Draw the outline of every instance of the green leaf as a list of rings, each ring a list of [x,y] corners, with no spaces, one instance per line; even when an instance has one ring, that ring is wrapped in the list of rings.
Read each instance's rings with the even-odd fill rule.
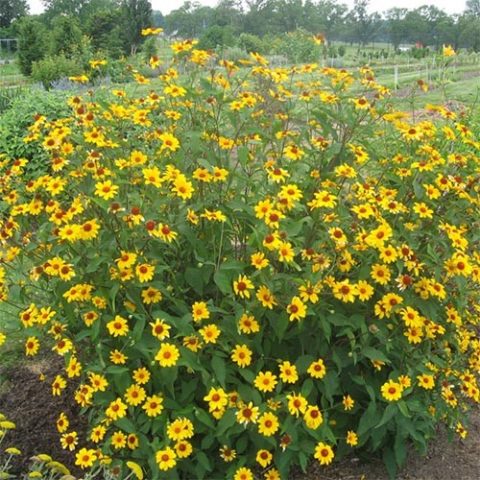
[[[199,451],[195,456],[201,466],[209,473],[212,469],[210,462],[207,456],[204,452]]]
[[[381,419],[379,423],[375,426],[375,428],[379,428],[390,421],[397,413],[398,411],[397,406],[394,404],[389,404],[385,409]]]
[[[400,467],[404,464],[407,455],[406,440],[404,436],[403,437],[399,431],[396,435],[394,445],[394,452],[396,461],[398,466]]]
[[[214,371],[216,380],[218,381],[220,385],[224,388],[226,387],[225,383],[226,377],[226,367],[225,360],[222,358],[218,356],[214,356],[212,359],[211,364],[213,371]]]
[[[396,476],[397,472],[397,464],[395,458],[395,456],[392,449],[387,447],[383,451],[383,460],[388,473],[389,477],[390,480],[394,480]]]
[[[370,401],[369,405],[360,419],[357,431],[358,435],[362,435],[372,428],[376,425],[378,416],[377,415],[377,407],[375,401]]]
[[[201,409],[197,409],[195,413],[196,416],[198,420],[212,430],[215,430],[215,424],[212,418],[205,410]]]
[[[386,363],[390,363],[390,360],[386,357],[384,353],[374,348],[370,347],[363,347],[361,351],[365,357],[369,358],[371,360],[377,360],[382,361]]]
[[[221,436],[226,432],[234,425],[236,421],[236,417],[235,412],[233,409],[228,409],[219,421],[215,432],[217,437]]]
[[[184,277],[187,283],[194,289],[197,294],[201,296],[203,294],[204,282],[204,278],[199,269],[191,267],[188,267],[185,271]]]
[[[399,400],[397,403],[397,405],[399,409],[403,416],[410,418],[410,416],[408,406],[403,400]]]

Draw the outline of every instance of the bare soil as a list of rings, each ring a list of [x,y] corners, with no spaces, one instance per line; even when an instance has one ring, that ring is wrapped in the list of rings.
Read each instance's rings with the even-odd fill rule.
[[[7,446],[14,446],[21,450],[22,455],[13,458],[13,473],[18,474],[26,472],[31,456],[42,453],[50,455],[55,460],[65,464],[73,474],[80,472],[74,467],[74,455],[61,447],[59,434],[56,428],[56,421],[61,411],[66,414],[70,422],[69,432],[75,430],[78,434],[79,439],[84,439],[87,427],[86,418],[79,415],[78,405],[71,400],[76,386],[71,383],[60,397],[52,397],[51,390],[51,385],[55,376],[61,372],[63,365],[63,360],[56,357],[41,360],[20,365],[11,366],[4,370],[0,369],[0,376],[7,379],[0,386],[0,410],[8,419],[16,424],[16,429],[9,431],[5,440]],[[45,379],[40,381],[40,375],[44,375]]]

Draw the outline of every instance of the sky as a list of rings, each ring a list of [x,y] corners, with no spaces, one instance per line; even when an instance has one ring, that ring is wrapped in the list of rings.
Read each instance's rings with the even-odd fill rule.
[[[382,12],[394,7],[414,9],[426,4],[430,5],[434,5],[450,14],[457,13],[461,13],[465,7],[465,0],[388,0],[371,0],[370,5],[370,11],[375,11]],[[154,10],[160,10],[163,14],[167,14],[172,10],[176,9],[184,3],[184,0],[151,0],[152,6]],[[43,9],[41,0],[28,0],[31,13],[41,13]],[[208,6],[215,6],[218,0],[198,0],[200,4]],[[350,7],[354,4],[353,0],[341,0],[341,3],[345,3]]]

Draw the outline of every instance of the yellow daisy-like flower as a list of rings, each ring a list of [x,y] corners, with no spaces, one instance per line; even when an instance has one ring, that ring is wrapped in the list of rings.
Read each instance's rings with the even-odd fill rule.
[[[232,351],[231,356],[232,361],[234,361],[239,367],[243,368],[248,366],[251,364],[252,356],[252,351],[245,344],[241,345],[237,344]]]
[[[82,448],[77,452],[76,456],[75,465],[76,465],[83,469],[89,468],[93,466],[98,457],[96,451],[92,449]]]
[[[333,461],[334,455],[333,449],[328,445],[320,441],[315,448],[314,458],[318,460],[321,465],[328,465]]]
[[[208,307],[206,303],[202,301],[198,302],[195,302],[192,306],[192,316],[194,321],[197,322],[201,320],[210,318],[210,313]]]
[[[122,336],[126,336],[129,331],[128,323],[126,319],[118,315],[112,320],[106,324],[109,334],[115,337]]]
[[[161,367],[170,367],[175,366],[180,356],[180,352],[178,348],[174,344],[168,343],[162,343],[160,348],[155,357],[155,360],[158,361]]]
[[[435,384],[434,378],[433,375],[423,374],[418,376],[417,375],[418,385],[421,387],[425,389],[430,390],[434,388]]]
[[[271,436],[275,434],[279,428],[279,422],[277,416],[270,412],[266,412],[258,418],[258,430],[260,434],[266,436],[266,437]]]
[[[148,417],[156,417],[161,414],[164,408],[163,405],[163,398],[158,395],[154,395],[147,397],[142,407]]]
[[[272,392],[277,384],[277,376],[269,371],[264,372],[259,372],[254,381],[255,387],[262,392]]]
[[[166,449],[158,450],[155,455],[156,462],[158,466],[161,471],[167,471],[175,467],[176,463],[177,456],[174,450],[169,447],[164,448]]]
[[[311,363],[307,371],[308,374],[313,378],[322,379],[326,374],[326,368],[323,360],[322,359],[318,359],[317,361]]]
[[[396,382],[392,380],[390,380],[383,384],[381,388],[381,392],[383,397],[388,401],[396,401],[400,399],[402,395],[403,388],[401,384]]]
[[[238,279],[233,282],[233,289],[235,294],[243,298],[250,299],[250,290],[254,288],[254,285],[248,277],[244,275],[239,275]]]
[[[290,321],[300,320],[306,317],[307,313],[307,307],[298,296],[294,296],[291,300],[286,309],[289,316]]]

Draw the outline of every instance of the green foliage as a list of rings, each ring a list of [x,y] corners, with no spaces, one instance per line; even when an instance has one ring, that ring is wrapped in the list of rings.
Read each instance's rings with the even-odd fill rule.
[[[279,41],[274,48],[275,53],[286,56],[288,60],[294,63],[301,62],[314,62],[318,61],[323,51],[322,46],[316,45],[312,39],[312,35],[305,31],[297,30],[281,37],[280,37]]]
[[[111,58],[118,58],[124,53],[125,47],[125,42],[122,27],[119,23],[119,19],[120,13],[119,9],[113,9],[111,10],[101,10],[93,13],[88,19],[86,26],[86,32],[91,40],[92,48],[96,51],[101,51],[106,52]]]
[[[26,18],[21,20],[18,26],[18,40],[19,44],[18,49],[18,56],[21,72],[25,75],[31,75],[32,67],[33,62],[40,60],[46,55],[47,47],[47,35],[44,25],[38,21],[30,18]]]
[[[121,16],[120,20],[122,27],[122,31],[125,41],[125,53],[135,53],[146,38],[141,35],[142,29],[147,28],[152,26],[152,8],[149,0],[122,0],[121,7]]]
[[[156,38],[151,37],[146,40],[142,46],[142,52],[145,62],[149,62],[149,60],[153,57],[157,55],[158,51],[157,41]]]
[[[265,54],[269,53],[269,47],[266,42],[256,35],[245,33],[241,33],[238,39],[238,46],[243,49],[248,53],[252,52],[256,52],[261,54]]]
[[[214,49],[220,47],[233,46],[235,42],[232,29],[228,26],[223,26],[215,25],[210,27],[203,32],[199,40],[199,48],[207,50]]]
[[[28,171],[28,177],[48,172],[48,157],[42,147],[33,143],[27,143],[23,140],[29,133],[28,128],[38,115],[42,115],[49,119],[54,120],[62,117],[68,112],[68,108],[65,104],[66,93],[62,92],[46,92],[32,88],[24,91],[10,102],[10,106],[0,117],[0,150],[12,158],[25,158],[29,160]]]
[[[392,107],[387,91],[368,66],[355,71],[298,65],[291,69],[270,67],[260,54],[250,55],[241,68],[184,40],[173,45],[174,57],[141,100],[129,88],[100,95],[98,90],[69,98],[67,111],[61,119],[36,115],[29,128],[15,139],[40,153],[29,162],[6,150],[0,163],[5,267],[0,265],[0,297],[18,306],[17,325],[26,335],[25,353],[33,356],[40,347],[57,352],[65,362],[64,381],[75,385],[74,401],[87,412],[92,429],[103,432],[97,446],[125,476],[129,459],[152,480],[188,478],[253,479],[260,452],[270,456],[268,476],[287,479],[293,467],[305,468],[313,457],[323,465],[354,450],[360,455],[381,454],[391,478],[406,459],[406,444],[412,443],[423,452],[439,422],[464,436],[464,416],[472,402],[479,402],[480,343],[477,337],[480,295],[478,118],[467,109],[461,117],[444,106],[428,106],[432,118],[418,120]],[[79,440],[77,464],[86,469],[100,459],[88,433]],[[287,38],[292,49],[313,42],[308,32],[294,32]],[[127,66],[141,87],[146,83],[135,64]],[[234,461],[226,463],[227,450],[236,450]],[[438,61],[446,70],[451,60],[447,57]]]
[[[80,75],[83,71],[83,66],[78,64],[77,59],[67,58],[63,53],[54,57],[53,56],[49,56],[37,62],[34,62],[32,68],[32,79],[42,83],[47,90],[52,87],[52,83],[58,80],[72,76]]]
[[[5,28],[10,26],[13,21],[26,15],[28,11],[28,2],[25,0],[2,0],[0,4],[0,28]]]
[[[57,16],[52,23],[52,30],[50,34],[50,55],[55,56],[61,54],[70,57],[76,53],[82,41],[82,32],[78,20],[73,17],[65,16]]]

